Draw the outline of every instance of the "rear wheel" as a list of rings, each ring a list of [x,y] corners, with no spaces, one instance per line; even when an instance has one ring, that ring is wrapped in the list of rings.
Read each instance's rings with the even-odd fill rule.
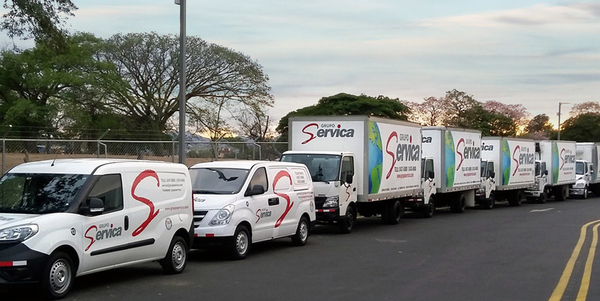
[[[345,216],[341,217],[338,221],[338,226],[340,230],[341,233],[345,234],[350,233],[355,223],[356,219],[356,214],[353,206],[347,206]]]
[[[59,299],[64,298],[71,289],[74,279],[74,268],[72,260],[68,254],[58,251],[51,255],[44,269],[41,284],[41,291],[46,298],[53,299]]]
[[[309,224],[306,218],[306,217],[303,216],[300,220],[297,229],[296,233],[292,236],[292,241],[295,246],[303,246],[307,243],[309,234]]]
[[[385,224],[397,224],[399,223],[404,210],[403,206],[399,200],[391,200],[386,204],[382,215],[382,219]]]
[[[182,237],[178,236],[174,236],[172,240],[167,253],[165,257],[160,262],[164,272],[168,274],[176,274],[180,273],[185,269],[187,261],[187,245],[185,241]]]
[[[230,257],[235,260],[245,259],[247,255],[250,248],[251,241],[251,237],[248,230],[246,226],[240,224],[237,228],[231,241],[230,240],[229,249]]]
[[[461,193],[455,197],[450,206],[451,213],[452,212],[456,213],[460,213],[464,212],[466,205],[466,198],[464,194]]]
[[[520,190],[516,190],[513,194],[509,200],[509,205],[514,206],[520,206],[522,202],[523,196],[523,192]]]

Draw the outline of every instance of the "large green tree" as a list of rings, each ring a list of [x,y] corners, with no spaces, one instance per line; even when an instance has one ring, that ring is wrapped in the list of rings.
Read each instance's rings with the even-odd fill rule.
[[[573,117],[569,118],[562,124],[561,137],[562,140],[571,140],[581,142],[600,142],[600,114],[596,113],[586,113]]]
[[[64,110],[68,101],[79,101],[78,95],[74,95],[72,92],[83,87],[92,87],[118,81],[111,65],[95,60],[93,56],[101,46],[102,41],[88,34],[80,34],[67,38],[65,48],[58,50],[45,43],[36,43],[35,47],[22,52],[10,51],[1,52],[0,63],[0,122],[6,125],[11,124],[15,128],[11,131],[18,134],[24,138],[32,138],[44,133],[53,134],[53,130],[58,126],[57,121],[66,116],[72,111]]]
[[[549,139],[556,132],[553,128],[553,125],[549,121],[549,117],[545,114],[538,114],[531,119],[525,129],[524,137],[535,139]]]
[[[128,117],[135,125],[135,130],[144,130],[150,133],[162,132],[168,129],[169,121],[179,109],[178,101],[179,89],[179,38],[173,35],[160,35],[156,33],[133,33],[124,35],[119,33],[107,40],[107,46],[103,59],[114,64],[118,72],[127,83],[127,89],[111,95],[109,104],[115,112]],[[186,66],[186,93],[187,111],[201,122],[209,118],[223,120],[223,117],[215,117],[214,114],[222,114],[225,107],[240,104],[256,103],[272,107],[273,101],[268,84],[268,77],[264,72],[261,65],[246,55],[218,45],[209,43],[197,37],[187,37]]]
[[[64,27],[65,21],[69,16],[73,16],[73,11],[78,10],[73,2],[69,0],[4,0],[4,7],[7,11],[2,18],[2,22],[0,26],[7,34],[11,38],[19,37],[24,39],[33,38],[39,43],[45,43],[56,49],[63,49],[66,47],[67,33]]]
[[[410,112],[410,108],[397,99],[392,99],[385,96],[372,97],[363,94],[358,96],[344,93],[340,93],[332,96],[321,98],[316,105],[308,106],[289,113],[280,120],[276,130],[281,136],[281,140],[287,140],[288,122],[289,117],[293,116],[306,115],[365,115],[383,117],[400,120],[408,120],[408,115]]]

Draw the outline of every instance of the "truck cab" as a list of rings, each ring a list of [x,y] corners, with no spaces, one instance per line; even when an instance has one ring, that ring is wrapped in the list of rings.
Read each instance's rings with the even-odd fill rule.
[[[576,160],[576,180],[575,184],[571,185],[569,189],[569,195],[578,196],[582,198],[586,199],[588,195],[589,184],[592,179],[593,169],[592,163],[584,160]]]
[[[496,176],[494,168],[494,162],[490,160],[481,160],[481,184],[480,188],[476,192],[476,202],[482,207],[486,209],[492,209],[495,204],[494,192],[496,188]]]
[[[546,162],[539,160],[535,160],[535,182],[534,186],[526,190],[525,194],[528,199],[535,199],[542,203],[543,203],[547,200],[548,196],[547,186],[548,182],[548,171],[546,166]]]
[[[354,154],[350,152],[315,152],[293,151],[285,151],[281,158],[281,162],[294,162],[306,165],[312,178],[315,195],[316,217],[317,221],[332,221],[337,222],[342,233],[350,233],[356,220],[357,184],[358,182],[354,157]]]
[[[429,218],[433,216],[436,207],[435,202],[436,187],[435,184],[434,160],[430,157],[423,157],[421,160],[421,188],[418,193],[418,194],[408,199],[405,205],[407,209],[414,211],[419,211],[423,217]]]

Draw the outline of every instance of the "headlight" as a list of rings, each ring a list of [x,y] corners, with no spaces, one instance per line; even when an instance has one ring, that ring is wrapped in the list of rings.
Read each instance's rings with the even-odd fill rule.
[[[323,208],[333,208],[338,207],[339,197],[340,196],[331,196],[333,197],[328,197],[325,201],[323,205]]]
[[[22,242],[32,237],[37,234],[39,229],[37,225],[33,224],[28,225],[23,225],[4,229],[0,230],[0,242]]]
[[[583,188],[585,187],[585,183],[581,182],[577,182],[574,186],[576,188]]]
[[[225,225],[229,223],[231,219],[233,213],[236,207],[232,204],[226,206],[219,210],[209,223],[210,226]]]

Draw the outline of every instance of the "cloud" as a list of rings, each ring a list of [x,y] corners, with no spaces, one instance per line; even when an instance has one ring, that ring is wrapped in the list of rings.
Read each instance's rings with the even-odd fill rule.
[[[466,15],[439,18],[426,20],[420,23],[421,26],[428,27],[445,27],[449,26],[474,27],[490,27],[507,26],[514,27],[552,25],[563,25],[589,23],[600,24],[600,4],[579,4],[567,6],[551,6],[542,4],[532,6],[523,8]]]

